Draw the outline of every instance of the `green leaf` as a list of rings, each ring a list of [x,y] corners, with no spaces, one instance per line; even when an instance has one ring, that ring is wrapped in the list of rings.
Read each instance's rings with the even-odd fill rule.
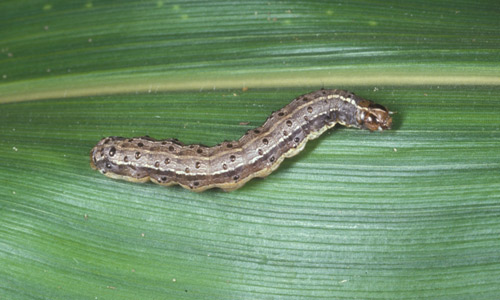
[[[247,2],[211,1],[2,1],[0,7],[0,299],[493,299],[500,293],[500,81],[498,4],[494,1],[384,1],[257,1]],[[149,136],[210,145],[240,137],[247,130],[261,125],[270,112],[288,104],[294,97],[323,87],[347,89],[396,111],[393,130],[375,133],[339,127],[310,142],[302,153],[284,161],[280,168],[264,179],[255,179],[231,194],[215,189],[197,194],[181,188],[112,180],[89,168],[89,151],[102,136]]]

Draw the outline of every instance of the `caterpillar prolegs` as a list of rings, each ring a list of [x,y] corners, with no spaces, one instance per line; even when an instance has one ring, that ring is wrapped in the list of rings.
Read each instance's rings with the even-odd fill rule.
[[[262,126],[249,130],[237,141],[227,141],[209,148],[199,144],[186,145],[175,139],[157,140],[147,137],[126,138],[120,137],[104,137],[90,152],[91,166],[108,177],[136,182],[150,181],[166,186],[178,184],[185,188],[198,192],[213,188],[220,188],[226,191],[236,190],[254,177],[265,177],[275,170],[285,158],[298,154],[304,147],[307,141],[314,139],[338,123],[345,126],[371,130],[372,131],[390,129],[392,122],[389,109],[344,90],[327,90],[323,89],[297,97],[289,104],[269,116]]]

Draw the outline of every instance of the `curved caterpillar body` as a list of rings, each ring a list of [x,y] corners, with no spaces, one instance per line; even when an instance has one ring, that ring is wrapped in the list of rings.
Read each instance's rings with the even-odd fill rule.
[[[198,192],[217,187],[227,191],[235,190],[254,177],[265,177],[277,168],[284,159],[298,154],[304,147],[307,141],[314,139],[338,123],[345,126],[371,130],[385,130],[391,127],[392,119],[388,110],[382,106],[343,90],[319,90],[296,98],[288,105],[270,115],[262,126],[249,130],[237,141],[227,141],[212,147],[197,144],[185,145],[176,139],[158,140],[147,137],[128,138],[116,137],[108,137],[101,140],[90,152],[91,166],[108,177],[137,182],[151,181],[166,186],[178,184],[185,188]]]

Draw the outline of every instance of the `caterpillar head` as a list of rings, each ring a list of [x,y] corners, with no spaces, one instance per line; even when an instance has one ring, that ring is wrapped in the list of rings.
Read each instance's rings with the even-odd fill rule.
[[[360,103],[360,105],[363,109],[359,112],[358,117],[358,124],[360,124],[360,127],[372,131],[378,130],[379,131],[385,130],[391,128],[392,122],[391,112],[383,106],[370,101],[366,100]]]

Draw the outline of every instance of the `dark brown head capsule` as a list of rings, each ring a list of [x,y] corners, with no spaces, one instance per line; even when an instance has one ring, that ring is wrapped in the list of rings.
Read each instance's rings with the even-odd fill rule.
[[[365,129],[372,131],[378,130],[379,131],[390,129],[392,125],[392,120],[391,113],[388,109],[381,105],[372,102],[367,100],[359,101],[359,105],[362,109],[358,110],[357,120],[360,128]]]

